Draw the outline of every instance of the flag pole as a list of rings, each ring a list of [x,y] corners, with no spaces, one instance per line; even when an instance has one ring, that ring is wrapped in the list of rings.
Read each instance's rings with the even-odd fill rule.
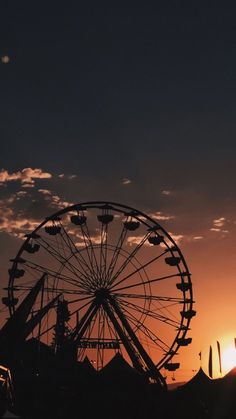
[[[210,346],[209,351],[209,356],[208,367],[209,375],[212,379],[213,377],[213,372],[212,365],[213,367],[212,362],[212,346]]]
[[[219,358],[219,368],[221,376],[222,378],[222,367],[221,354],[221,350],[219,341],[217,341],[218,356]]]

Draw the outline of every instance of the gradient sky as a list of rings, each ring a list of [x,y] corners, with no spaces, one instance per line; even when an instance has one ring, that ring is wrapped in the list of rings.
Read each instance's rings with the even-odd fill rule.
[[[175,375],[178,380],[189,378],[200,365],[198,353],[202,350],[204,366],[210,344],[219,340],[225,348],[236,335],[236,262],[235,253],[236,214],[235,178],[236,124],[235,120],[236,100],[236,33],[235,18],[236,6],[223,6],[223,2],[178,2],[174,1],[136,4],[135,8],[120,3],[112,4],[91,1],[86,4],[71,2],[56,6],[45,2],[36,5],[29,2],[1,2],[0,97],[1,120],[0,185],[0,231],[1,289],[7,282],[8,262],[15,254],[22,242],[20,237],[47,216],[69,203],[97,200],[115,201],[149,213],[160,211],[160,223],[176,238],[192,273],[197,314],[192,323],[192,346],[182,349],[179,357],[182,369]]]

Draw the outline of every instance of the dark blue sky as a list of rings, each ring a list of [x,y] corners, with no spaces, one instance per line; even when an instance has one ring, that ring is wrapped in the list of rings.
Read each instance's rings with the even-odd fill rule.
[[[1,12],[2,40],[2,55],[7,54],[12,59],[8,65],[1,65],[1,135],[2,139],[1,164],[4,168],[14,169],[33,165],[57,171],[71,171],[90,176],[94,172],[99,177],[129,174],[138,178],[153,178],[157,167],[161,180],[182,185],[186,180],[186,169],[192,169],[193,183],[204,182],[198,170],[200,166],[205,178],[208,170],[215,171],[219,164],[222,169],[222,160],[230,159],[235,148],[236,37],[234,16],[235,8],[211,6],[192,6],[187,2],[169,2],[130,7],[119,5],[103,5],[92,2],[85,6],[75,2],[61,6],[49,4],[31,5],[24,2],[12,5],[7,1]]]

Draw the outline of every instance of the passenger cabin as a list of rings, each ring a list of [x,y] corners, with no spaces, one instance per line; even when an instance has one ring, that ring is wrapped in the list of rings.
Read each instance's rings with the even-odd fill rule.
[[[8,271],[10,276],[13,276],[15,278],[19,278],[23,276],[25,272],[23,269],[19,269],[15,268],[17,269],[9,269]]]
[[[182,290],[180,291],[185,292],[189,290],[190,290],[191,286],[191,284],[190,283],[186,283],[182,282],[183,283],[177,283],[176,285],[177,289]]]
[[[2,303],[8,307],[14,307],[18,302],[19,301],[18,298],[14,298],[10,299],[9,297],[3,297],[2,299]]]
[[[167,264],[171,266],[176,266],[180,263],[181,259],[180,257],[173,256],[165,258],[166,265]]]
[[[159,236],[157,235],[155,236],[150,236],[148,239],[149,243],[153,245],[158,245],[163,242],[164,238],[164,237],[159,235]]]
[[[136,221],[126,221],[124,222],[124,226],[127,230],[131,231],[135,231],[140,225],[140,223]]]
[[[192,341],[192,338],[178,338],[177,341],[178,345],[181,346],[185,346],[189,345]]]
[[[113,215],[109,214],[104,214],[100,215],[97,215],[97,218],[100,223],[101,221],[101,223],[106,225],[113,221],[113,217],[114,219]]]
[[[80,226],[85,224],[87,219],[87,217],[86,216],[78,215],[72,215],[71,218],[71,222],[76,225],[79,225]]]
[[[33,244],[29,242],[27,242],[26,244],[25,242],[24,249],[25,251],[32,254],[37,252],[38,250],[39,252],[40,247],[39,243],[38,245],[37,243]]]
[[[168,371],[175,371],[180,367],[180,363],[166,363],[164,366],[164,368]]]
[[[188,319],[190,319],[196,315],[196,311],[191,309],[191,310],[186,311],[182,311],[180,312],[182,317]]]
[[[60,233],[61,227],[57,225],[51,225],[49,226],[45,226],[45,232],[50,235],[58,235],[56,234]]]

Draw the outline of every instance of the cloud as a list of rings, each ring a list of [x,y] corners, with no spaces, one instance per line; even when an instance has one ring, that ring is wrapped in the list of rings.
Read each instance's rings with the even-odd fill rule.
[[[122,184],[125,185],[127,185],[131,183],[131,180],[127,178],[123,178],[122,180]]]
[[[16,195],[18,198],[18,199],[27,195],[27,191],[26,191],[21,190],[17,192]]]
[[[147,214],[151,217],[151,218],[162,221],[166,221],[171,220],[175,218],[175,216],[171,215],[164,214],[163,212],[159,211],[156,212]]]
[[[169,232],[169,234],[174,241],[177,245],[185,238],[185,236],[180,234],[175,234],[171,232]]]
[[[33,188],[35,179],[50,179],[52,175],[39,169],[26,168],[21,171],[11,173],[6,170],[2,170],[0,173],[0,181],[5,187],[2,191],[2,199],[0,199],[0,231],[8,234],[11,236],[19,238],[23,238],[25,234],[31,231],[39,225],[46,216],[73,204],[56,194],[48,188],[41,188],[37,190]],[[9,182],[16,182],[16,187],[18,187],[20,182],[20,190],[15,191],[14,193],[10,192]]]
[[[224,217],[220,217],[218,218],[213,220],[213,225],[210,229],[210,231],[219,233],[223,233],[222,237],[225,237],[225,234],[227,234],[230,232],[226,229],[221,227],[224,227],[226,223],[230,223],[230,220],[229,220]]]
[[[194,235],[193,240],[199,240],[203,239],[203,236],[195,236]]]
[[[64,173],[60,174],[57,176],[61,179],[65,179],[64,178],[71,180],[77,178],[77,175],[73,174],[69,175],[65,175]]]
[[[21,181],[22,187],[26,188],[29,187],[33,187],[35,183],[35,179],[48,179],[52,177],[52,175],[51,174],[47,172],[43,172],[43,170],[39,168],[31,169],[33,168],[25,168],[20,171],[10,173],[6,170],[2,169],[0,172],[0,184],[3,184],[7,182],[17,181]]]
[[[127,241],[128,245],[132,246],[133,245],[137,245],[143,240],[143,236],[129,236],[127,239]],[[146,241],[144,244],[145,245],[149,245],[149,242]]]
[[[167,196],[171,195],[171,191],[169,190],[163,190],[162,189],[161,194]]]
[[[46,189],[39,189],[38,192],[42,193],[44,195],[50,195],[51,197],[52,193],[50,190]]]
[[[1,207],[0,210],[0,231],[3,232],[7,233],[11,235],[19,238],[23,238],[25,233],[32,230],[38,225],[38,221],[36,219],[30,218],[21,217],[20,214],[18,217],[12,208],[6,207],[7,206],[2,207],[3,203],[5,206],[5,202],[1,201],[0,202]]]
[[[58,209],[61,209],[65,208],[74,204],[74,202],[71,202],[65,201],[57,195],[51,195],[51,206],[52,206]]]
[[[217,219],[214,219],[213,221],[213,225],[216,227],[221,227],[225,224],[226,220],[226,219],[225,217],[221,217]]]
[[[33,188],[35,184],[33,180],[32,183],[24,183],[22,184],[22,188]]]

